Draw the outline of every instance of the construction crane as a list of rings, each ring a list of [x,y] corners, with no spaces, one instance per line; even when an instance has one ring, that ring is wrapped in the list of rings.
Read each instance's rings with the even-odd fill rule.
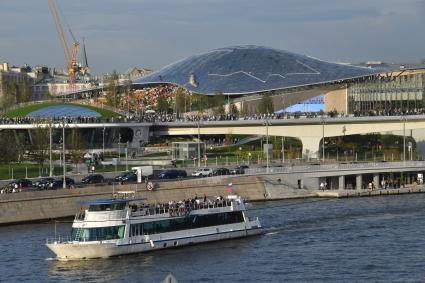
[[[75,82],[76,76],[79,71],[79,66],[76,59],[78,51],[79,42],[75,38],[70,29],[69,30],[73,40],[71,51],[69,51],[67,43],[59,16],[57,10],[56,0],[49,0],[49,6],[55,22],[56,27],[59,37],[64,53],[67,64],[69,77],[69,82],[72,91]]]

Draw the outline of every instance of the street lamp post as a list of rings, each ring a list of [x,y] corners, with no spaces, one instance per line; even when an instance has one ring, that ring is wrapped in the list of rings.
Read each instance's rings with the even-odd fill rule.
[[[121,135],[119,131],[118,142],[118,159],[119,163],[121,160],[121,145],[120,147],[121,139]]]
[[[268,130],[269,122],[267,117],[266,120],[266,172],[269,173],[269,134]]]
[[[49,142],[49,171],[50,169],[49,176],[51,177],[53,176],[52,163],[52,126],[50,123],[49,132],[50,139]]]
[[[102,153],[104,159],[105,153],[105,125],[103,126],[102,135]]]
[[[127,141],[125,151],[126,165],[126,171],[128,171],[128,143]]]
[[[201,147],[200,142],[201,144],[200,136],[200,121],[199,119],[198,122],[198,167],[201,167],[200,157],[201,155],[200,150],[200,145]],[[200,119],[200,117],[198,118]]]
[[[66,162],[65,145],[65,118],[63,121],[63,139],[62,137],[63,143],[63,186],[62,186],[64,190],[66,187]]]
[[[285,162],[285,149],[284,145],[285,137],[282,137],[282,164],[286,163]]]
[[[322,122],[322,161],[324,164],[325,160],[325,120],[323,117]]]
[[[406,140],[405,127],[406,117],[402,116],[403,124],[403,161],[406,161]]]

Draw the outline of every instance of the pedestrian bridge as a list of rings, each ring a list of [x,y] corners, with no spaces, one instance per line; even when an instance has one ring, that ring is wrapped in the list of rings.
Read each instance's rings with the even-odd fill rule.
[[[415,135],[415,130],[425,129],[425,115],[412,115],[410,116],[391,116],[357,117],[319,118],[277,119],[249,120],[215,121],[199,121],[157,122],[137,122],[133,121],[125,122],[73,123],[27,124],[0,124],[0,130],[15,129],[35,129],[40,127],[55,128],[130,128],[133,132],[133,140],[131,144],[132,147],[139,147],[141,142],[147,142],[150,136],[154,135],[159,136],[163,135],[178,136],[190,135],[194,136],[199,135],[263,135],[287,137],[293,137],[301,140],[303,147],[303,154],[307,157],[313,158],[318,156],[320,144],[323,137],[333,137],[347,135],[388,132],[396,132],[402,135],[412,133],[418,142],[418,138]]]
[[[284,119],[262,120],[211,121],[191,122],[178,122],[156,123],[154,131],[155,135],[199,135],[216,135],[220,134],[241,135],[261,135],[293,137],[301,140],[303,147],[303,154],[308,157],[317,157],[322,138],[347,135],[362,134],[385,132],[395,132],[409,134],[411,130],[425,129],[425,115],[414,115],[410,116],[384,116],[366,117],[320,118]]]

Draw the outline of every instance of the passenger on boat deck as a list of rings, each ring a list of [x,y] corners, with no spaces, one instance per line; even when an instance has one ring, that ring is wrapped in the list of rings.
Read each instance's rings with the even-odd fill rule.
[[[204,203],[207,202],[207,198],[205,193],[203,197],[204,199]]]

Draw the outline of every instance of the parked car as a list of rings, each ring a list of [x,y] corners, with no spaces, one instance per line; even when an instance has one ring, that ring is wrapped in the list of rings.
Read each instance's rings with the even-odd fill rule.
[[[86,184],[104,183],[104,179],[103,175],[99,174],[92,174],[87,176],[82,179],[81,183]]]
[[[230,174],[230,170],[226,168],[217,168],[213,170],[213,175],[215,176],[228,175]]]
[[[135,172],[131,171],[129,172],[125,172],[115,177],[115,181],[120,182],[136,182],[137,180],[137,174]]]
[[[63,178],[61,177],[57,177],[59,178],[55,178],[52,182],[49,182],[47,189],[59,189],[63,187]],[[74,179],[67,177],[65,177],[65,180],[66,186],[70,186],[75,184],[75,183]]]
[[[185,170],[169,169],[170,170],[165,170],[161,171],[158,175],[158,178],[163,179],[171,179],[182,178],[187,177],[187,174]]]
[[[210,168],[202,168],[198,169],[190,175],[197,177],[203,177],[212,176],[213,174],[213,170]]]
[[[16,179],[16,180],[8,184],[12,187],[16,185],[14,184],[17,184],[19,188],[23,188],[32,187],[32,182],[30,180],[26,179]]]
[[[45,177],[47,178],[42,178],[35,181],[33,184],[34,187],[40,190],[48,189],[48,187],[49,183],[54,181],[54,178],[50,177]]]
[[[245,174],[245,170],[249,168],[249,166],[245,165],[238,165],[240,166],[236,166],[234,169],[230,170],[231,174]]]

